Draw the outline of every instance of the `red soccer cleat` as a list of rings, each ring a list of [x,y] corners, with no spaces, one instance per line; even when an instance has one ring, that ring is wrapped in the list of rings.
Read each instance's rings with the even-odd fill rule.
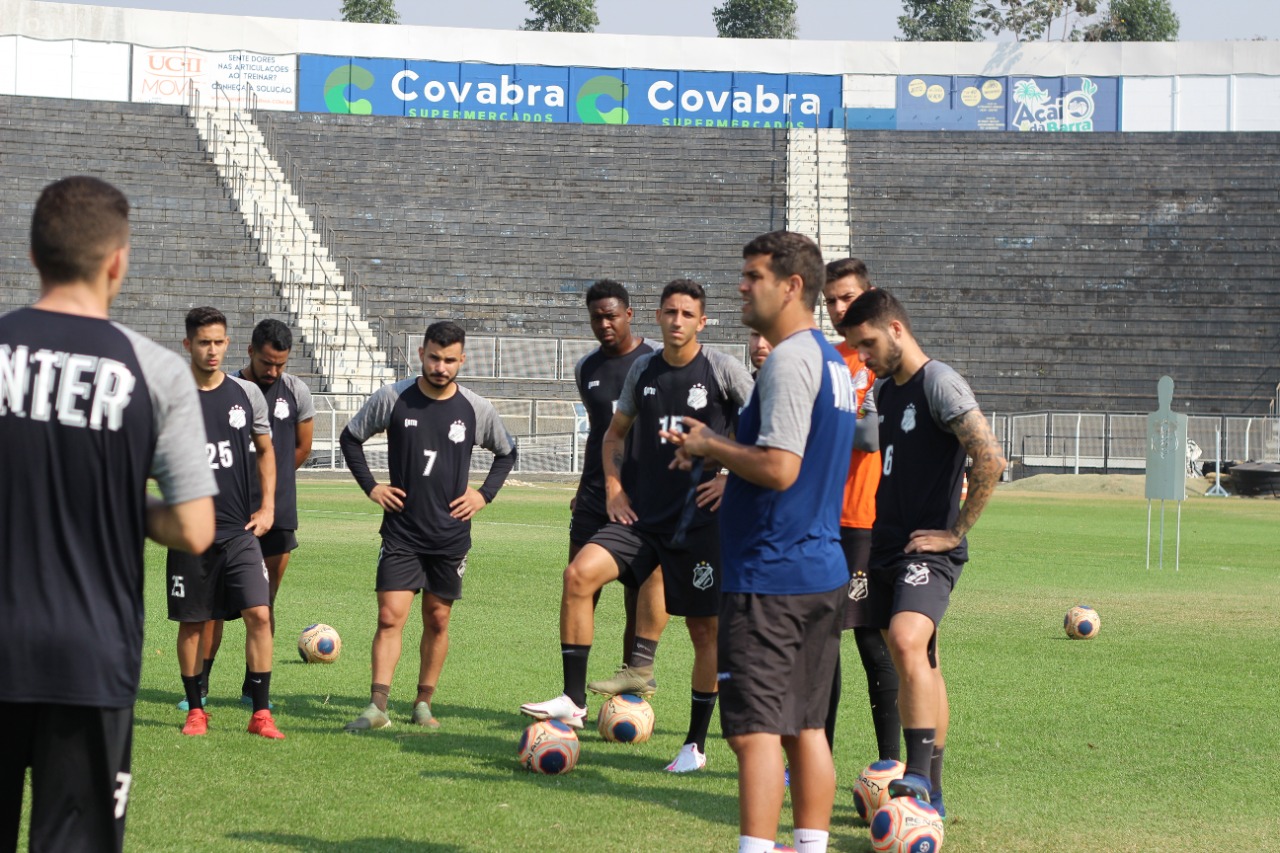
[[[182,735],[193,736],[202,736],[206,734],[208,730],[208,714],[202,709],[197,708],[189,710],[185,723],[181,731]]]
[[[269,710],[265,709],[255,712],[252,716],[247,729],[249,733],[272,739],[284,739],[285,735],[279,731]]]

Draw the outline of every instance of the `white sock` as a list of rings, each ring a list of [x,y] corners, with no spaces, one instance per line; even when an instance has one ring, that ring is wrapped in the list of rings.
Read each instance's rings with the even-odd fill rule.
[[[774,841],[770,839],[764,839],[743,835],[739,835],[739,842],[738,853],[771,853],[774,848]]]
[[[797,853],[826,853],[828,846],[829,832],[814,829],[796,828],[794,834]]]

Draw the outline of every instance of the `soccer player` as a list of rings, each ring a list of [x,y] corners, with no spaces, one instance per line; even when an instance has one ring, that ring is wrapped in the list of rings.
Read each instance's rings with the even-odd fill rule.
[[[856,428],[856,401],[847,365],[814,325],[813,312],[826,276],[819,248],[809,237],[780,230],[759,236],[744,247],[741,282],[743,323],[761,332],[773,348],[760,373],[753,396],[741,415],[736,440],[720,436],[692,417],[684,419],[685,434],[666,432],[663,437],[682,446],[675,463],[686,467],[698,456],[730,469],[723,502],[722,543],[725,572],[719,636],[719,680],[722,694],[721,723],[739,765],[740,852],[772,851],[784,795],[783,749],[789,761],[796,848],[825,852],[835,791],[834,765],[824,729],[839,651],[840,621],[849,575],[839,540],[839,507]]]
[[[654,350],[648,342],[631,332],[633,313],[626,288],[614,280],[602,280],[592,284],[585,296],[592,331],[601,346],[581,358],[575,367],[575,382],[588,416],[589,430],[584,453],[584,465],[576,495],[571,504],[569,561],[608,523],[602,456],[603,438],[611,421],[626,374],[636,359]],[[652,670],[658,641],[667,622],[661,572],[654,571],[639,590],[624,584],[625,625],[623,643],[623,662],[613,678],[590,683],[587,689],[608,695],[630,692],[649,697],[657,690]],[[640,631],[641,643],[636,647],[637,599],[642,594],[645,598],[644,611],[650,620]]]
[[[679,278],[664,287],[657,316],[663,336],[663,350],[639,357],[628,373],[602,448],[609,523],[582,549],[565,570],[560,619],[564,693],[553,700],[522,705],[521,712],[536,719],[557,719],[580,729],[586,716],[585,676],[594,627],[591,603],[596,590],[626,574],[631,584],[640,584],[661,564],[667,613],[685,618],[694,649],[690,725],[680,753],[665,769],[672,772],[693,772],[705,766],[705,741],[717,694],[715,645],[721,571],[717,516],[724,481],[714,466],[704,469],[692,484],[688,475],[670,469],[676,446],[663,437],[688,415],[699,415],[713,431],[728,432],[753,385],[744,367],[730,356],[704,348],[696,337],[706,324],[704,291],[698,283]],[[683,525],[686,536],[682,543],[676,534]]]
[[[837,327],[879,379],[874,394],[880,422],[879,438],[883,461],[873,529],[866,612],[885,633],[900,680],[899,705],[907,756],[906,776],[889,784],[890,796],[909,795],[928,801],[945,817],[941,786],[942,763],[949,718],[947,696],[937,657],[938,628],[968,555],[966,535],[979,518],[1006,466],[1002,451],[967,382],[946,364],[929,358],[914,338],[906,310],[889,292],[873,289],[856,298]],[[972,459],[967,499],[959,506],[966,456]]]
[[[753,379],[757,376],[772,348],[767,340],[757,331],[751,329],[748,339],[748,354],[752,365]]]
[[[871,533],[875,515],[875,495],[880,477],[881,459],[878,449],[878,424],[874,409],[874,395],[867,396],[876,378],[852,346],[842,341],[835,346],[849,367],[858,401],[859,420],[869,417],[868,428],[857,433],[868,442],[855,445],[844,491],[840,533],[842,546],[848,565],[850,578],[842,625],[845,630],[852,630],[866,677],[879,760],[900,760],[900,722],[897,709],[898,677],[881,631],[864,612],[867,595],[867,572],[871,547]],[[865,262],[855,258],[844,258],[827,264],[823,295],[826,308],[833,325],[839,323],[854,300],[872,286]],[[826,728],[829,742],[834,743],[836,714],[842,680],[837,676]]]
[[[207,461],[219,486],[215,502],[217,529],[213,546],[198,557],[170,549],[166,562],[169,620],[178,622],[177,654],[188,711],[182,734],[192,736],[207,734],[208,722],[201,693],[203,650],[213,621],[233,613],[243,618],[246,631],[245,656],[253,711],[247,731],[271,739],[284,739],[271,714],[269,701],[273,646],[270,624],[268,574],[257,539],[271,528],[274,516],[275,462],[265,401],[257,385],[220,370],[229,345],[226,316],[213,307],[196,307],[186,314],[184,348],[189,354],[204,420]],[[261,481],[262,504],[254,511],[253,479]]]
[[[130,789],[133,715],[143,654],[143,536],[173,548],[202,552],[214,539],[214,481],[205,459],[202,423],[194,385],[181,358],[107,318],[129,266],[129,202],[117,188],[97,178],[76,176],[47,185],[36,202],[30,226],[30,257],[40,277],[40,294],[33,306],[0,316],[0,624],[0,843],[0,850],[17,847],[26,769],[31,767],[31,850],[119,851],[122,847]],[[147,497],[146,479],[154,476],[164,499]]]
[[[339,439],[348,468],[367,496],[384,510],[377,574],[378,625],[371,650],[371,700],[368,708],[344,727],[347,732],[386,728],[392,723],[386,709],[392,680],[401,652],[401,636],[415,597],[421,590],[423,629],[417,692],[411,716],[414,724],[434,729],[440,727],[430,708],[447,653],[452,605],[462,596],[462,582],[471,545],[471,519],[494,499],[517,461],[516,444],[490,402],[455,382],[465,359],[465,331],[455,323],[443,321],[429,325],[419,352],[423,375],[404,379],[376,391],[345,428]],[[370,472],[362,445],[373,436],[387,432],[390,483],[379,483]],[[473,446],[481,446],[495,454],[487,476],[479,489],[467,485]]]

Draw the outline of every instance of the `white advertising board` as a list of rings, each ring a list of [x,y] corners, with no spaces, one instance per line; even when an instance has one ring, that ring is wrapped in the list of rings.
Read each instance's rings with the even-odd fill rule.
[[[244,95],[245,84],[250,84],[257,95],[259,108],[273,110],[296,110],[297,59],[295,55],[273,55],[246,51],[214,52],[183,48],[164,49],[134,47],[132,97],[134,102],[179,104],[187,102],[192,86],[198,91],[203,104],[212,105],[215,99],[225,96],[238,105]]]

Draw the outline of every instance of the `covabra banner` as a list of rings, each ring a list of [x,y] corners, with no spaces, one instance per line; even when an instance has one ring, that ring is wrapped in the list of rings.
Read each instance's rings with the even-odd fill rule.
[[[432,118],[598,124],[760,128],[831,127],[842,97],[841,76],[731,73],[456,63],[301,55],[299,59],[299,111]]]
[[[241,51],[231,52],[207,52],[188,48],[154,49],[135,47],[133,54],[132,90],[134,102],[184,104],[192,87],[199,90],[203,104],[212,105],[218,89],[238,106],[246,83],[250,83],[257,94],[259,108],[291,111],[297,108],[296,88],[297,62],[295,55],[272,55]]]
[[[896,124],[898,130],[984,130],[1042,132],[1105,132],[1120,130],[1119,78],[1062,77],[1058,78],[935,76],[918,75],[898,77]]]

